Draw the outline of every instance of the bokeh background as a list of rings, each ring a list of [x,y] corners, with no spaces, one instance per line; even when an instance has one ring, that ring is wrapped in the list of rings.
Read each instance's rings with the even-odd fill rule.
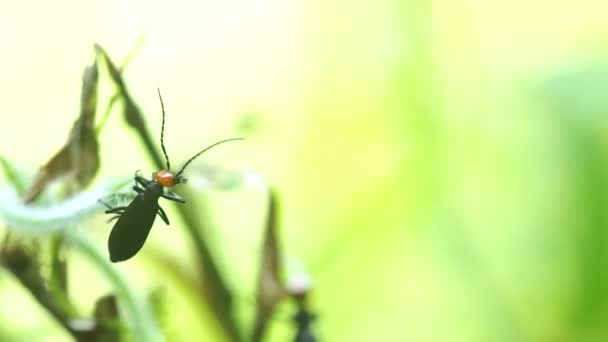
[[[280,239],[284,251],[312,280],[311,306],[318,315],[314,331],[325,341],[608,341],[608,119],[608,5],[603,1],[444,0],[306,1],[62,1],[8,1],[0,5],[0,138],[0,155],[33,172],[63,144],[78,112],[82,69],[93,60],[93,43],[99,43],[119,62],[145,34],[142,45],[126,69],[125,79],[136,101],[143,107],[150,130],[158,135],[161,120],[156,88],[161,87],[167,111],[166,144],[174,163],[185,160],[202,147],[223,138],[245,136],[248,140],[219,147],[202,158],[207,162],[251,168],[276,189],[281,199]],[[254,187],[212,195],[214,251],[236,296],[244,327],[250,325],[266,199],[264,192]],[[152,255],[156,249],[172,255],[182,266],[190,263],[189,246],[177,221],[167,228],[158,220],[141,255],[116,267],[135,288],[145,291],[160,289],[165,295],[164,331],[169,341],[225,340],[207,309],[190,305],[191,298]],[[7,272],[0,272],[0,330],[15,341],[64,341],[70,338]],[[100,137],[102,164],[96,180],[130,174],[139,168],[147,175],[154,167],[119,115],[111,115]],[[93,309],[91,300],[112,287],[91,265],[73,254],[69,288],[84,313]],[[286,304],[278,308],[268,330],[267,341],[287,341],[293,334],[293,307]],[[88,225],[101,250],[109,229],[101,214]],[[169,216],[175,216],[174,204],[166,204]]]

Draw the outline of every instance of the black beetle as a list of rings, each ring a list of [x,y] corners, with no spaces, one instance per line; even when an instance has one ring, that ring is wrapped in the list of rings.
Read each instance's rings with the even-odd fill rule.
[[[187,179],[182,176],[184,169],[196,158],[213,147],[225,142],[236,140],[240,140],[244,138],[233,138],[220,141],[213,144],[200,151],[187,161],[177,174],[170,171],[170,162],[164,144],[164,132],[165,112],[160,90],[158,92],[161,104],[162,114],[161,145],[166,161],[166,168],[152,174],[152,180],[148,180],[135,173],[134,179],[136,183],[133,188],[137,195],[128,206],[112,207],[100,200],[109,209],[104,212],[108,214],[118,214],[114,217],[118,219],[111,232],[108,241],[108,246],[111,262],[118,262],[127,260],[134,256],[142,247],[145,242],[157,215],[168,225],[170,224],[167,215],[158,203],[160,197],[176,202],[185,203],[184,199],[178,195],[165,189],[173,187],[181,183],[186,183]]]

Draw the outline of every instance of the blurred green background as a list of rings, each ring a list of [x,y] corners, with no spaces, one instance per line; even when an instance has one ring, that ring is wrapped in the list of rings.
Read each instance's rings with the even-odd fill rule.
[[[0,39],[1,155],[14,163],[34,170],[62,145],[78,112],[81,70],[92,61],[92,43],[100,43],[120,62],[143,33],[146,39],[126,70],[125,78],[134,97],[143,108],[151,131],[157,136],[161,122],[156,86],[161,88],[167,111],[166,144],[173,161],[181,162],[201,148],[219,139],[244,135],[248,140],[218,148],[203,157],[206,161],[254,169],[279,192],[281,201],[280,239],[285,253],[299,261],[312,280],[311,306],[317,313],[316,332],[325,341],[608,341],[608,81],[608,4],[604,1],[422,1],[408,0],[342,1],[61,1],[15,1],[0,5]],[[265,203],[264,192],[252,188],[213,196],[214,250],[233,289],[246,326],[253,307]],[[116,266],[137,289],[161,289],[166,299],[165,331],[169,341],[222,340],[222,336],[206,308],[191,307],[188,293],[145,251],[135,259]],[[2,334],[18,340],[61,341],[69,338],[5,271],[0,274],[0,323]],[[153,165],[118,115],[112,115],[100,138],[102,165],[96,181],[141,170],[148,175]],[[70,279],[73,295],[85,312],[92,309],[91,299],[111,289],[101,275],[75,254]],[[166,228],[158,219],[145,248],[171,254],[183,265],[189,265],[189,247],[177,222]],[[293,335],[290,319],[294,308],[282,305],[274,317],[266,340],[285,341]],[[109,229],[100,214],[91,233],[103,250]],[[175,216],[173,205],[166,204],[169,216]]]

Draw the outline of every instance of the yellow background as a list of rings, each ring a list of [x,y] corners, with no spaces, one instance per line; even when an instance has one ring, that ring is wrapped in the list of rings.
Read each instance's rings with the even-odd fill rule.
[[[63,144],[78,110],[82,69],[93,60],[92,44],[98,42],[119,64],[143,33],[146,39],[124,74],[129,88],[146,113],[149,127],[158,135],[161,115],[155,89],[160,86],[167,111],[166,144],[174,164],[184,160],[215,140],[246,134],[248,140],[216,148],[202,159],[253,168],[280,192],[282,209],[281,237],[285,251],[300,261],[315,285],[311,303],[319,315],[316,326],[323,341],[593,341],[608,338],[608,279],[608,253],[602,252],[608,227],[606,174],[605,118],[608,113],[608,7],[604,1],[388,1],[70,1],[9,1],[0,5],[0,155],[23,167],[35,169]],[[236,291],[245,318],[254,302],[253,287],[264,200],[262,192],[218,196],[216,250]],[[145,256],[119,267],[139,289],[163,288],[176,307],[169,305],[169,340],[213,340],[221,338],[205,309],[190,309],[177,284],[160,276]],[[132,134],[114,112],[100,137],[102,165],[98,178],[154,171]],[[35,327],[40,341],[62,340],[65,336],[5,273],[0,273],[0,315],[15,336]],[[110,289],[85,262],[75,261],[80,276],[70,276],[75,296],[85,311],[93,307],[89,299]],[[188,265],[188,245],[176,224],[167,227],[157,222],[148,244],[169,251]],[[284,341],[291,334],[289,320],[293,308],[280,308],[269,333],[269,340]],[[99,246],[104,249],[106,229],[99,217]],[[238,128],[249,121],[251,129]]]

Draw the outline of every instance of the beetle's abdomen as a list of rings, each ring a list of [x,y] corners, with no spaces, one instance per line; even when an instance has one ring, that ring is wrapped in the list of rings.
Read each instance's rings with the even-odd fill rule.
[[[148,201],[143,199],[142,196],[137,196],[118,219],[110,234],[108,242],[108,246],[111,262],[120,262],[131,258],[141,249],[145,242],[156,217],[158,209],[157,201]]]

